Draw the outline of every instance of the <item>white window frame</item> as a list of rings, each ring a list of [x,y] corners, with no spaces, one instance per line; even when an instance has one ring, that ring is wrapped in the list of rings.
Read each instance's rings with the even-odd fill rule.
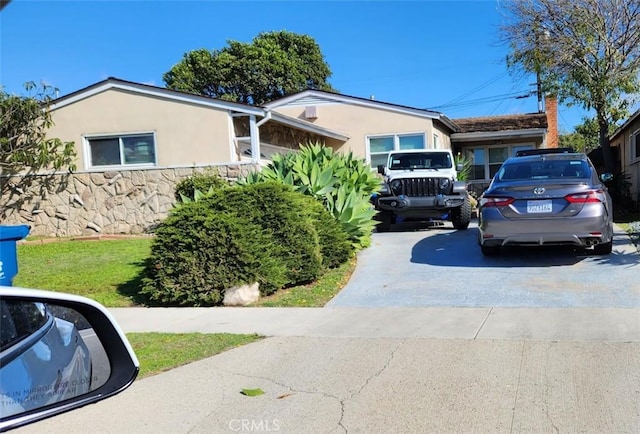
[[[118,169],[136,170],[138,169],[153,168],[157,167],[158,152],[156,132],[152,131],[142,131],[138,132],[115,133],[101,134],[95,134],[83,135],[83,145],[85,160],[85,170],[102,171]],[[123,154],[123,149],[122,138],[134,137],[137,136],[153,136],[154,161],[150,163],[122,164],[116,165],[93,165],[90,141],[97,139],[118,139],[120,146],[121,161],[124,161]]]
[[[640,161],[640,128],[631,133],[630,138],[630,148],[629,163],[633,164]]]
[[[433,149],[439,149],[440,147],[440,138],[438,134],[434,133],[433,136]]]
[[[508,147],[508,155],[511,157],[515,156],[514,148],[520,148],[531,147],[528,149],[535,149],[535,143],[532,142],[530,143],[497,144],[493,145],[475,146],[467,147],[463,148],[463,152],[470,151],[472,154],[474,150],[478,149],[482,149],[485,153],[484,171],[485,179],[474,179],[469,181],[487,181],[491,179],[486,177],[490,172],[490,165],[498,163],[489,163],[489,148],[501,148]]]
[[[393,137],[393,145],[394,143],[393,151],[400,150],[400,137],[409,136],[423,136],[423,149],[429,149],[427,138],[427,134],[423,131],[420,132],[393,133],[370,135],[366,135],[366,161],[371,165],[371,157],[372,155],[370,148],[370,140],[377,138]],[[388,151],[386,152],[379,152],[373,153],[373,155],[378,155],[387,154],[392,151]]]

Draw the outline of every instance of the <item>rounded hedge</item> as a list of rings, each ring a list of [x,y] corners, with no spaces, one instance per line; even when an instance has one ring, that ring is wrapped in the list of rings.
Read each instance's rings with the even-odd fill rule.
[[[212,196],[178,206],[158,228],[146,270],[142,291],[152,303],[164,305],[181,305],[200,306],[221,304],[226,288],[258,281],[262,295],[268,295],[281,288],[314,281],[326,267],[337,266],[351,255],[352,249],[347,237],[333,217],[316,202],[293,191],[290,187],[277,183],[260,183],[239,187],[230,187],[215,191]]]

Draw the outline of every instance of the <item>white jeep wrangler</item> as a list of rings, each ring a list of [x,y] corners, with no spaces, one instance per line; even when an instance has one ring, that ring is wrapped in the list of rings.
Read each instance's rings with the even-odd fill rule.
[[[471,218],[471,205],[465,182],[457,180],[457,170],[463,169],[454,167],[454,159],[451,150],[408,150],[404,151],[391,151],[386,166],[378,166],[378,172],[384,176],[383,184],[380,191],[371,199],[379,213],[377,217],[380,221],[377,231],[388,231],[393,223],[404,220],[440,221],[447,220],[451,221],[455,229],[466,230]]]

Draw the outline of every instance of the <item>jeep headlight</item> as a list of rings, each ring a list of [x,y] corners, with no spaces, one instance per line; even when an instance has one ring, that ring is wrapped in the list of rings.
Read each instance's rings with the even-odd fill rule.
[[[397,179],[390,182],[390,187],[393,195],[397,196],[402,194],[402,181]]]
[[[441,178],[439,184],[440,191],[445,194],[448,193],[451,185],[451,180],[448,178]]]

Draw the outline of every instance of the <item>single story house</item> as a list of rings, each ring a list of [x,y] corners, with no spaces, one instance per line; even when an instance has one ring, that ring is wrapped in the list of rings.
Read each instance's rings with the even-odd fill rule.
[[[309,90],[290,95],[259,107],[236,103],[113,78],[109,78],[55,100],[51,107],[54,125],[49,130],[50,136],[75,143],[78,156],[76,173],[61,174],[56,191],[49,194],[36,189],[14,191],[3,199],[2,219],[6,224],[25,223],[32,225],[31,234],[64,236],[95,234],[142,233],[150,230],[167,215],[175,201],[173,195],[175,183],[196,171],[214,170],[222,176],[233,179],[260,168],[274,154],[297,149],[301,143],[321,142],[339,152],[351,152],[369,162],[373,168],[384,162],[389,151],[396,149],[449,149],[473,159],[472,183],[481,191],[504,160],[520,149],[557,146],[557,125],[554,112],[466,119],[451,119],[438,112],[323,91]]]

